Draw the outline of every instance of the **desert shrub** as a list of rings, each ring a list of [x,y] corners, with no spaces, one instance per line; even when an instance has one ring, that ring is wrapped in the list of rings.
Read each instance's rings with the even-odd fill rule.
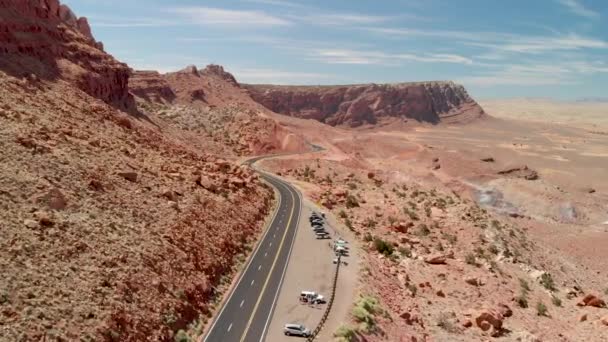
[[[376,226],[377,222],[371,218],[367,218],[363,223],[364,226],[368,228],[374,228]]]
[[[548,311],[546,305],[541,301],[539,301],[536,306],[538,316],[548,316]]]
[[[354,190],[357,189],[357,185],[354,183],[348,183],[348,185],[347,185],[350,190]]]
[[[545,273],[543,274],[542,274],[540,282],[545,288],[551,291],[555,291],[556,289],[554,281],[550,273]]]
[[[495,245],[490,245],[490,247],[488,249],[489,252],[495,255],[497,255],[499,252],[499,250],[497,246]]]
[[[348,217],[346,217],[344,222],[347,228],[349,228],[349,230],[354,231],[354,227],[353,227],[352,223]]]
[[[524,294],[518,295],[520,296],[515,297],[515,301],[518,305],[519,307],[523,308],[527,308],[528,306],[527,296]]]
[[[357,302],[352,310],[352,314],[355,320],[359,323],[361,323],[360,330],[366,333],[373,332],[376,328],[376,321],[374,315],[377,313],[382,313],[383,311],[379,304],[378,300],[376,298],[369,296],[362,296]]]
[[[337,215],[341,218],[347,218],[347,214],[344,210],[340,210],[339,214]]]
[[[608,294],[608,288],[606,288],[605,290],[604,288],[604,292],[607,296]]]
[[[411,248],[404,246],[401,247],[400,246],[398,250],[401,255],[410,258],[412,255]]]
[[[161,319],[164,325],[169,326],[171,326],[177,322],[177,318],[173,310],[169,310],[171,311],[165,312],[166,313],[162,314]]]
[[[407,283],[406,286],[410,291],[412,294],[412,296],[416,296],[418,289],[416,285],[409,283]]]
[[[425,213],[427,217],[430,217],[432,213],[432,211],[430,207],[428,206],[426,206],[425,209]]]
[[[426,236],[430,235],[431,231],[430,230],[426,224],[420,224],[418,227],[417,235],[422,236]]]
[[[366,232],[364,235],[363,239],[365,242],[369,242],[373,240],[373,238],[371,234],[372,233]]]
[[[356,330],[348,325],[341,325],[334,333],[334,337],[336,337],[338,342],[352,342],[356,341],[356,337],[357,333]]]
[[[387,219],[389,224],[392,225],[397,222],[397,218],[396,218],[392,216],[388,216],[388,218]]]
[[[346,197],[346,204],[345,202],[346,207],[350,209],[350,208],[359,207],[359,205],[358,201],[354,195],[348,194]]]
[[[562,302],[561,299],[556,296],[552,296],[552,301],[553,305],[558,306],[556,307],[560,307],[562,306]]]
[[[190,336],[183,330],[179,330],[174,337],[174,341],[177,342],[191,342],[192,340]]]
[[[403,210],[406,215],[408,215],[411,220],[415,221],[419,220],[419,218],[415,211],[412,210],[406,207],[404,207]]]
[[[522,291],[522,292],[527,293],[531,290],[528,283],[525,279],[519,277],[520,287]]]
[[[380,253],[389,256],[393,253],[394,249],[393,245],[390,243],[388,243],[380,238],[375,238],[373,243],[374,245],[374,249]]]
[[[459,328],[455,325],[451,319],[450,315],[448,313],[442,312],[439,316],[437,325],[444,330],[450,333],[455,333],[459,332]]]
[[[478,266],[475,255],[471,253],[467,253],[469,254],[465,255],[465,262],[470,265]]]
[[[442,231],[442,236],[449,242],[452,244],[453,244],[457,241],[457,237],[456,235],[443,232]]]

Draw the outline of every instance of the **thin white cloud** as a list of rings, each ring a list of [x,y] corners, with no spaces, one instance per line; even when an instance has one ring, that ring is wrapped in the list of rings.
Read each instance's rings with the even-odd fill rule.
[[[307,8],[308,6],[299,3],[282,0],[244,0],[244,2],[254,3],[266,5],[276,6],[290,8]]]
[[[139,18],[127,17],[119,17],[97,16],[93,15],[88,17],[91,23],[92,27],[122,28],[137,27],[159,27],[176,26],[180,24],[176,21],[158,18],[149,18],[143,17]]]
[[[282,18],[267,13],[263,11],[245,10],[235,10],[198,6],[194,7],[182,7],[170,9],[170,12],[175,13],[187,19],[193,24],[213,26],[236,27],[264,27],[287,26],[291,25],[291,22]]]
[[[329,64],[349,64],[372,65],[400,65],[408,61],[428,63],[444,63],[473,64],[473,60],[463,56],[454,54],[436,53],[432,53],[419,55],[407,53],[399,54],[374,51],[363,51],[343,49],[319,49],[309,53],[310,59]]]
[[[554,51],[576,50],[587,49],[608,49],[608,42],[601,40],[572,34],[554,37],[520,37],[516,39],[512,39],[501,43],[475,42],[466,43],[475,46],[488,48],[495,50],[517,53],[523,53],[536,54]]]
[[[599,13],[592,10],[588,8],[579,0],[557,0],[561,5],[565,6],[568,10],[574,14],[587,18],[596,18],[600,16]]]
[[[230,70],[240,82],[247,83],[255,83],[259,84],[262,83],[285,84],[299,84],[312,83],[317,84],[321,82],[333,79],[336,76],[328,74],[279,70],[260,68],[234,68]]]
[[[566,85],[577,84],[581,79],[582,74],[599,73],[608,73],[608,65],[601,61],[592,62],[586,61],[563,61],[563,62],[539,64],[525,64],[485,65],[494,69],[479,74],[465,77],[461,77],[458,81],[466,85],[487,86],[509,85],[532,86],[555,85]]]
[[[289,17],[293,19],[315,25],[332,26],[342,26],[365,25],[381,23],[392,19],[392,17],[385,16],[365,15],[353,13],[331,13],[327,14],[319,13],[314,13],[310,14],[289,15]]]
[[[499,56],[496,52],[526,53],[536,54],[554,51],[559,51],[589,49],[608,49],[608,42],[603,40],[574,34],[566,34],[542,36],[529,36],[509,33],[489,32],[473,32],[450,30],[426,30],[406,28],[366,28],[366,30],[387,36],[400,37],[420,37],[433,38],[439,40],[448,40],[452,43],[463,43],[467,45],[487,48],[490,58]]]

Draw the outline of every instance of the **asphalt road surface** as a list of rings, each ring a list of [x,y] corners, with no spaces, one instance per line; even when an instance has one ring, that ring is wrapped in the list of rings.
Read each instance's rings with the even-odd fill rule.
[[[296,234],[301,208],[301,199],[299,193],[289,184],[277,178],[267,174],[261,173],[262,177],[278,190],[279,196],[279,205],[274,217],[259,243],[224,305],[219,312],[204,340],[206,342],[223,342],[264,341],[283,280]],[[251,164],[262,158],[250,159],[246,164]]]

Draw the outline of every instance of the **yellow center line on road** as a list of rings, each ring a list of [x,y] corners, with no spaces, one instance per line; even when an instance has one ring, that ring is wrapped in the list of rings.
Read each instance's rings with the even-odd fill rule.
[[[240,339],[240,342],[244,341],[260,303],[265,291],[270,278],[276,265],[279,256],[283,246],[293,215],[295,208],[295,198],[291,190],[285,186],[288,190],[291,196],[292,200],[292,205],[290,215],[282,238],[275,257],[272,264],[262,288],[251,315],[248,321],[244,331]]]

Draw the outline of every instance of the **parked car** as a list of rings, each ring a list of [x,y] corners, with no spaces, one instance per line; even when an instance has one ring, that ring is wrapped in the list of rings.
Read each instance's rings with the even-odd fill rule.
[[[285,324],[284,329],[284,334],[287,336],[298,336],[307,337],[311,336],[311,331],[304,326],[300,324],[295,324],[291,323],[289,324]]]
[[[329,233],[325,231],[318,231],[316,232],[315,233],[316,237],[321,239],[329,238]]]
[[[316,235],[316,239],[329,239],[332,237],[328,234],[330,233],[324,232],[317,232]]]

